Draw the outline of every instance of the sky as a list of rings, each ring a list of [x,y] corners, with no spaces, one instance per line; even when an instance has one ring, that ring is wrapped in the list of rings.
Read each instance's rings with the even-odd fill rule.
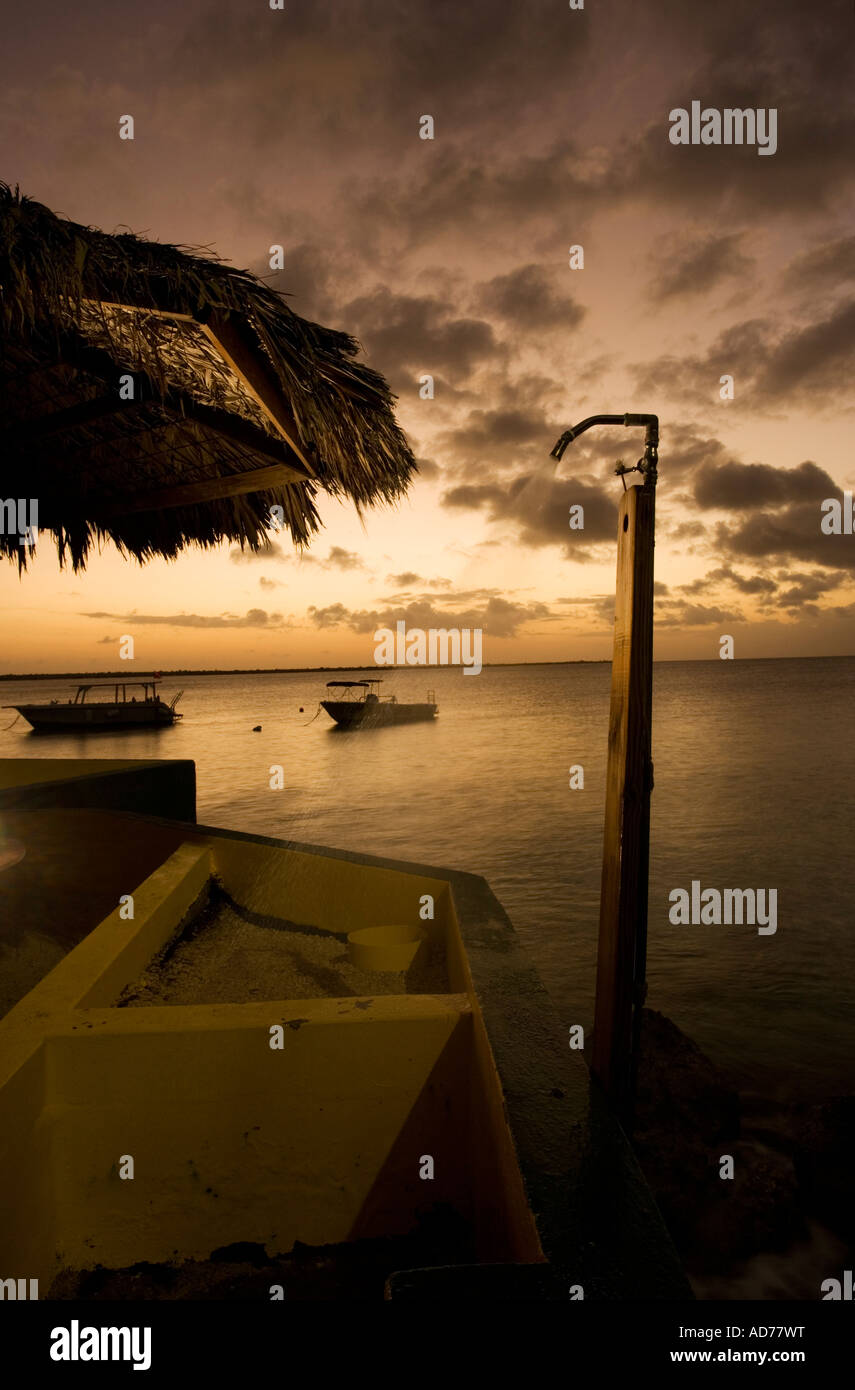
[[[356,335],[367,362],[387,375],[420,472],[402,503],[358,517],[352,505],[321,497],[322,530],[302,556],[280,535],[256,558],[227,545],[141,566],[106,545],[81,574],[60,568],[48,535],[22,577],[8,561],[0,569],[0,673],[118,669],[121,638],[133,635],[137,669],[371,665],[379,626],[482,628],[485,662],[601,659],[611,656],[619,459],[632,466],[641,453],[641,431],[597,429],[583,436],[557,464],[548,455],[560,432],[591,413],[654,412],[661,418],[656,560],[655,657],[713,660],[726,633],[738,658],[855,653],[855,536],[821,532],[822,502],[855,490],[851,381],[855,354],[853,11],[847,0],[696,4],[666,0],[523,0],[285,0],[278,11],[266,0],[44,2],[4,15],[4,81],[0,94],[0,178],[76,222],[209,250],[285,292],[295,313]],[[777,147],[672,144],[670,112],[700,106],[777,111]],[[135,140],[118,138],[122,115],[134,115]],[[569,529],[569,507],[582,504],[585,530]],[[284,246],[284,269],[270,271],[269,248]],[[582,247],[583,266],[571,267],[570,247]]]

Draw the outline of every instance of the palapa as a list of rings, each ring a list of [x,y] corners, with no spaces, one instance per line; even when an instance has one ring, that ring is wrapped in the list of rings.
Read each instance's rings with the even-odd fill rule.
[[[73,222],[0,183],[0,499],[38,499],[38,527],[55,535],[61,564],[68,555],[75,570],[84,567],[92,544],[107,538],[142,562],[154,556],[173,558],[189,543],[212,547],[225,539],[258,551],[268,545],[274,506],[296,544],[304,545],[320,526],[315,501],[319,489],[363,507],[400,498],[417,470],[412,451],[392,412],[394,399],[383,376],[355,360],[360,346],[352,336],[302,319],[275,290],[250,273],[185,247],[160,244],[129,233],[111,235]],[[24,567],[29,549],[5,528],[0,549]]]

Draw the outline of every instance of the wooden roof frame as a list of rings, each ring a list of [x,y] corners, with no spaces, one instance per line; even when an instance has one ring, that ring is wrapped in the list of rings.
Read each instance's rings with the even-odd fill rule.
[[[75,333],[62,339],[57,361],[87,371],[105,384],[109,393],[22,424],[15,432],[23,439],[46,437],[111,414],[130,413],[151,405],[162,411],[167,422],[176,423],[186,420],[216,432],[225,439],[271,460],[270,465],[155,489],[120,504],[107,503],[92,514],[101,518],[189,505],[312,481],[317,476],[303,461],[279,425],[276,438],[234,413],[201,404],[186,393],[173,388],[163,393],[143,371],[130,372],[142,392],[132,400],[122,400],[118,390],[119,378],[128,374],[105,349],[93,347]],[[190,315],[168,315],[194,321]],[[268,391],[269,382],[261,381],[262,390]],[[242,354],[242,345],[237,343],[236,351]]]
[[[245,317],[235,312],[208,309],[194,314],[177,308],[158,292],[155,284],[150,282],[151,302],[113,301],[96,292],[88,293],[87,298],[104,306],[135,313],[150,313],[167,320],[190,323],[200,327],[219,355],[253,398],[275,430],[290,447],[312,478],[317,476],[302,446],[299,429],[288,399]],[[329,375],[338,376],[332,368]]]

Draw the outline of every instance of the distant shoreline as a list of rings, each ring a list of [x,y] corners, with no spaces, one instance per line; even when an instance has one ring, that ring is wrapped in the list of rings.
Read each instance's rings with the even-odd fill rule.
[[[372,664],[294,668],[160,668],[160,677],[165,679],[177,676],[202,675],[221,675],[326,673],[386,671],[390,673],[419,669],[411,666],[390,666],[382,667]],[[89,671],[83,672],[29,673],[0,674],[0,681],[54,679],[99,679],[124,681],[128,683],[153,678],[150,672]],[[546,662],[484,663],[484,670],[489,664],[494,667],[584,664],[610,664],[611,658],[603,658],[565,662]],[[422,666],[422,670],[455,669],[451,665],[434,667]]]
[[[454,670],[453,665],[441,665],[432,667],[359,665],[283,668],[161,668],[158,678],[166,679],[179,676],[273,674],[315,674],[349,672],[381,672],[392,674],[402,671]],[[41,673],[0,673],[0,681],[75,680],[117,680],[129,683],[153,678],[151,671],[72,671]],[[589,659],[581,658],[565,661],[509,662],[484,663],[484,669],[495,669],[586,664],[611,664],[611,657]],[[760,661],[855,660],[855,654],[844,654],[741,658],[739,662]],[[654,665],[677,664],[709,664],[718,658],[684,658],[654,661]]]

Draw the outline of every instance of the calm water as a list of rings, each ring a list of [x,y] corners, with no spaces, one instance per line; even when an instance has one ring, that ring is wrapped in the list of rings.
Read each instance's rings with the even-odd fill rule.
[[[476,678],[456,670],[414,670],[390,674],[385,687],[403,699],[423,699],[428,685],[435,687],[441,713],[435,723],[342,734],[323,715],[312,723],[325,675],[190,676],[164,681],[166,699],[182,686],[184,720],[174,729],[37,738],[22,721],[0,735],[0,756],[181,757],[196,760],[199,822],[324,845],[460,868],[485,875],[510,915],[567,1024],[592,1022],[610,670],[607,664],[489,668]],[[655,669],[653,805],[648,977],[650,1006],[663,1010],[747,1086],[784,1096],[815,1097],[855,1088],[855,941],[852,898],[855,759],[852,736],[855,658],[658,664]],[[671,926],[668,893],[697,879],[704,888],[778,888],[778,931],[761,937],[753,927]],[[67,697],[67,682],[0,683],[2,702]],[[285,766],[285,790],[270,791],[267,778],[273,762]],[[584,766],[585,790],[568,789],[568,768]]]

